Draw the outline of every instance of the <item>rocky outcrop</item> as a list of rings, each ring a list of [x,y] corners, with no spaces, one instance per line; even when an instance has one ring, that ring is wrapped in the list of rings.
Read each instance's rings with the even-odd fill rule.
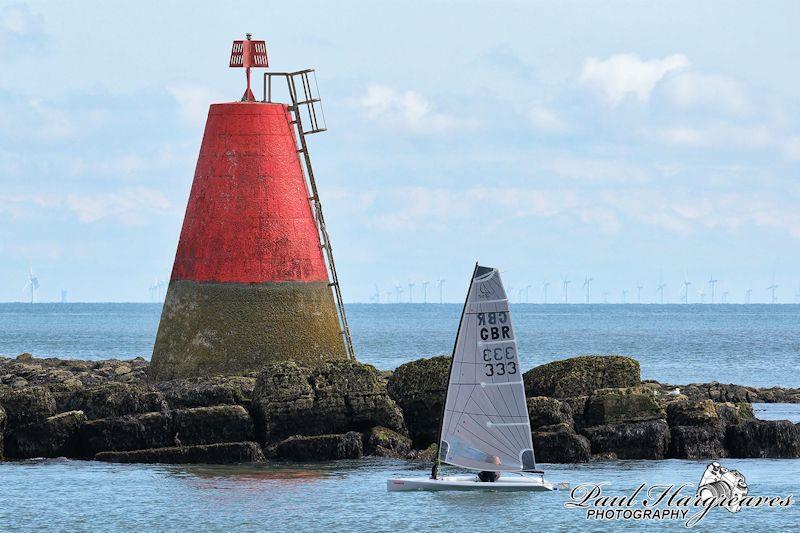
[[[0,461],[4,460],[3,459],[4,449],[4,433],[7,421],[7,417],[5,411],[0,404]]]
[[[585,437],[576,433],[569,424],[561,423],[555,425],[542,427],[532,432],[532,436],[535,458],[538,463],[577,463],[589,461],[591,455],[590,441]]]
[[[545,426],[551,426],[559,424],[566,424],[571,427],[573,426],[572,409],[569,403],[554,398],[550,398],[542,396],[527,398],[527,404],[531,428],[533,430]]]
[[[160,392],[171,409],[182,408],[202,407],[214,405],[240,405],[247,406],[251,404],[252,396],[256,381],[255,377],[237,376],[216,376],[218,377],[184,379],[168,381],[155,384],[154,388]]]
[[[124,361],[113,359],[96,361],[49,358],[35,358],[31,354],[25,353],[13,358],[0,357],[0,387],[21,388],[40,385],[49,387],[54,392],[61,390],[73,390],[77,388],[95,386],[111,382],[142,383],[146,381],[145,371],[149,363],[140,357]]]
[[[344,434],[335,434],[311,436],[294,436],[280,442],[269,450],[271,456],[299,461],[316,461],[325,460],[356,459],[363,456],[363,446],[361,433],[355,432],[348,432]]]
[[[39,422],[35,422],[16,427],[7,433],[6,438],[5,452],[8,458],[17,459],[22,459],[38,457],[75,457],[78,444],[78,431],[87,418],[82,411],[72,411],[53,416]]]
[[[610,424],[585,428],[580,432],[590,440],[592,453],[605,457],[614,457],[622,459],[663,459],[667,455],[670,433],[666,420],[660,419],[639,422]]]
[[[388,395],[385,383],[379,379],[378,371],[372,366],[349,361],[325,363],[313,369],[300,366],[293,362],[278,363],[267,365],[258,375],[253,395],[252,410],[256,425],[257,437],[261,442],[270,443],[295,435],[309,436],[342,433],[350,431],[365,431],[375,426],[382,426],[402,433],[406,432],[402,414],[397,405]]]
[[[615,424],[626,422],[634,422],[660,419],[665,417],[664,410],[652,391],[645,387],[628,387],[626,388],[607,388],[595,390],[588,399],[583,415],[584,425],[589,426]]]
[[[670,439],[668,456],[672,458],[697,460],[698,459],[722,458],[728,455],[725,446],[725,425],[719,421],[715,423],[710,423],[699,425],[687,425],[671,426],[670,431]]]
[[[92,457],[98,453],[106,451],[126,451],[166,447],[177,445],[185,446],[247,441],[253,440],[253,423],[248,413],[243,407],[236,405],[219,405],[221,406],[203,407],[108,418],[88,421],[81,429],[81,456]]]
[[[785,420],[774,421],[752,420],[746,420],[727,427],[725,434],[726,447],[731,457],[742,458],[800,458],[800,426]]]
[[[560,398],[588,395],[597,389],[633,387],[640,384],[640,369],[638,361],[629,357],[621,356],[599,356],[587,355],[553,362],[533,368],[524,374],[525,389],[528,396],[546,396]]]
[[[394,371],[387,384],[387,390],[392,399],[401,407],[409,433],[416,448],[424,448],[438,440],[451,358],[446,356],[439,356],[428,359],[420,359],[401,365]]]
[[[56,403],[48,388],[41,386],[34,386],[25,388],[0,391],[0,402],[6,413],[8,426],[19,426],[42,421],[56,414]]]
[[[171,413],[174,435],[184,445],[193,445],[254,440],[253,422],[249,414],[241,405],[219,405],[217,406],[175,410]]]
[[[99,461],[122,463],[153,463],[176,464],[221,464],[244,463],[262,463],[266,461],[260,446],[254,442],[238,442],[207,445],[167,447],[163,448],[116,452],[106,452],[98,453],[94,458]]]
[[[365,442],[364,451],[365,455],[384,457],[404,458],[409,456],[412,451],[412,443],[411,439],[407,437],[389,429],[381,427],[374,427],[365,436]]]
[[[108,451],[126,451],[175,446],[175,433],[173,429],[172,418],[169,413],[155,412],[140,415],[116,417],[88,421],[80,428],[80,444],[78,455],[87,458],[93,457],[98,453]]]
[[[111,383],[79,390],[73,393],[65,404],[66,409],[83,411],[89,420],[166,410],[167,405],[161,394],[148,386],[119,383]]]
[[[800,388],[788,388],[776,387],[762,388],[731,384],[723,384],[716,382],[698,384],[678,385],[664,384],[653,381],[645,382],[665,393],[677,390],[689,399],[698,401],[708,399],[718,403],[728,402],[733,403],[800,403]]]

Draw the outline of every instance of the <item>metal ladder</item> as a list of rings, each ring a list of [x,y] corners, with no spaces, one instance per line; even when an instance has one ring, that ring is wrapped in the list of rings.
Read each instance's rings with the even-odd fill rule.
[[[324,218],[307,144],[306,135],[322,132],[327,130],[315,75],[313,90],[309,75],[314,73],[314,69],[306,69],[301,71],[289,73],[268,72],[264,74],[264,102],[272,102],[272,77],[282,77],[286,79],[288,90],[292,105],[288,107],[294,116],[291,123],[295,126],[300,145],[297,151],[302,157],[311,194],[308,199],[313,207],[316,222],[330,277],[329,286],[333,288],[340,328],[346,349],[347,358],[354,360],[355,355],[334,260],[331,242]],[[308,116],[309,130],[304,129],[301,110],[304,105]],[[297,91],[300,84],[301,92]]]

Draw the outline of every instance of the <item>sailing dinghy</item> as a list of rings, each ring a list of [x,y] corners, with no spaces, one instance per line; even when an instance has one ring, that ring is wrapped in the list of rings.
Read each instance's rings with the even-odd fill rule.
[[[549,491],[562,487],[545,481],[541,470],[537,470],[533,450],[530,424],[514,332],[511,322],[507,298],[498,269],[476,265],[460,321],[450,368],[447,395],[441,424],[438,454],[431,477],[401,478],[388,479],[388,491],[439,490]],[[481,481],[477,475],[438,476],[439,462],[477,471],[501,473],[496,482]]]

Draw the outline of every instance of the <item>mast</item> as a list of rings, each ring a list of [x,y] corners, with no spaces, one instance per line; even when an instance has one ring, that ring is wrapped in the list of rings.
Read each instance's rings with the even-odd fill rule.
[[[445,391],[445,397],[442,406],[442,410],[440,419],[439,436],[436,448],[436,455],[431,475],[431,479],[436,479],[438,475],[438,471],[441,463],[440,458],[440,448],[448,394],[454,359],[461,328],[469,299],[473,281],[479,265],[477,260],[470,280],[458,327],[455,338],[453,350],[451,354],[451,359],[449,367]]]

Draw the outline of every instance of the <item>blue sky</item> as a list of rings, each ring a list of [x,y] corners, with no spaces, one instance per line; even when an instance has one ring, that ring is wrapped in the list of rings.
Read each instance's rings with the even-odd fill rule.
[[[708,278],[718,278],[717,299],[726,291],[728,301],[743,301],[746,288],[753,288],[752,301],[765,301],[774,275],[780,302],[792,302],[800,285],[800,106],[797,98],[800,2],[723,2],[396,2],[50,2],[0,3],[0,301],[22,301],[29,264],[41,281],[40,301],[57,300],[65,288],[71,301],[146,301],[152,282],[169,276],[209,102],[238,100],[243,88],[243,72],[226,67],[231,41],[248,31],[266,40],[274,69],[317,68],[329,131],[312,138],[311,149],[346,300],[368,301],[378,285],[383,302],[399,283],[408,299],[408,284],[430,281],[445,277],[445,300],[460,301],[474,260],[500,267],[514,297],[528,284],[530,301],[542,301],[541,283],[548,281],[551,301],[561,298],[560,280],[571,279],[569,301],[583,302],[583,278],[592,276],[591,301],[635,299],[637,281],[642,287],[642,301],[654,301],[659,277],[666,283],[665,301],[679,301],[683,279],[691,280],[690,301],[709,300]]]

